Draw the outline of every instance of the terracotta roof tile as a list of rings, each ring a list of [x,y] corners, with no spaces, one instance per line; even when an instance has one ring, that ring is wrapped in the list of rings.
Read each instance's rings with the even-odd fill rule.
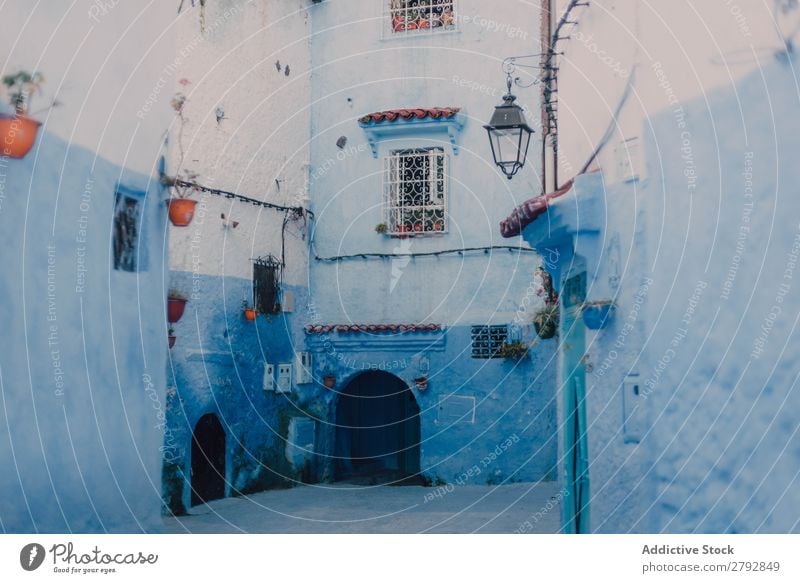
[[[328,324],[306,325],[305,330],[306,334],[325,334],[333,332],[342,333],[387,333],[424,332],[441,331],[444,327],[440,324],[416,324],[411,323],[407,324]]]
[[[407,120],[416,119],[424,119],[429,118],[433,119],[450,118],[456,115],[460,110],[460,108],[454,107],[433,107],[431,108],[411,108],[395,109],[371,113],[361,117],[359,121],[362,125],[366,125],[374,123],[394,122],[399,119]]]
[[[571,179],[556,191],[532,198],[526,201],[514,209],[510,215],[500,223],[500,228],[501,234],[504,238],[508,238],[520,235],[523,230],[540,216],[546,212],[551,201],[567,193],[572,187],[574,179]]]

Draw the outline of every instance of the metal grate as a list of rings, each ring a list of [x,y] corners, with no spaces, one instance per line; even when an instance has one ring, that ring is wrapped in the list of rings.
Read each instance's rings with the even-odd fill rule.
[[[441,148],[402,150],[393,152],[385,161],[386,217],[388,232],[395,235],[437,233],[446,233],[447,221],[447,157]]]
[[[138,271],[137,267],[137,246],[139,229],[140,209],[139,200],[117,192],[115,196],[115,203],[113,233],[113,251],[114,269],[123,271],[134,272]]]
[[[259,258],[254,261],[253,274],[254,296],[254,304],[257,311],[263,314],[276,314],[280,313],[279,294],[280,270],[281,264],[276,258],[269,256],[266,258]]]
[[[456,7],[456,0],[384,0],[384,20],[387,24],[391,35],[403,35],[432,33],[444,31],[457,30]]]
[[[493,326],[473,326],[471,330],[472,346],[472,358],[500,358],[499,353],[502,347],[508,340],[508,325],[495,325]]]

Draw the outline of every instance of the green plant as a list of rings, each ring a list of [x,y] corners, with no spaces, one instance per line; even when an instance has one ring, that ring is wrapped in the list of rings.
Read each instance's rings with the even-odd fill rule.
[[[375,226],[375,232],[379,234],[383,234],[387,233],[388,229],[388,227],[386,223],[380,223]]]
[[[182,291],[176,288],[170,288],[168,292],[168,298],[172,299],[181,300],[188,300],[188,296]]]
[[[537,333],[541,339],[548,339],[554,336],[557,330],[559,319],[559,309],[557,303],[548,304],[534,314],[533,320]]]
[[[45,79],[40,72],[31,73],[27,71],[18,71],[17,73],[5,75],[2,80],[8,91],[10,103],[18,115],[23,115],[28,113],[31,96],[36,93],[41,93],[41,86]]]
[[[503,358],[520,360],[528,356],[529,345],[521,341],[515,341],[510,343],[504,343],[501,347],[498,354]]]

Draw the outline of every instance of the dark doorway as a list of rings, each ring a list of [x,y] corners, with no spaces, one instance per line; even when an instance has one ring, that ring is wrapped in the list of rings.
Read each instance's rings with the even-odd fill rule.
[[[193,433],[191,458],[191,482],[192,490],[191,505],[195,505],[225,497],[225,485],[226,439],[224,430],[216,415],[208,414],[200,418]]]
[[[421,483],[420,468],[420,410],[413,393],[405,383],[394,375],[379,371],[369,371],[358,376],[345,387],[339,398],[336,410],[335,471],[337,479],[366,480],[370,483]]]

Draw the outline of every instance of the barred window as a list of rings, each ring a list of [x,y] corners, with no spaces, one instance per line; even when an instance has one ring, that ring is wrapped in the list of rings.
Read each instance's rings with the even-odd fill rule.
[[[447,157],[441,148],[394,151],[385,161],[386,220],[387,232],[394,235],[441,233],[446,232],[447,222]]]
[[[279,299],[280,281],[280,272],[281,264],[275,257],[269,256],[265,258],[259,258],[254,261],[253,274],[254,296],[254,305],[257,312],[263,314],[276,314],[280,313],[280,303]]]
[[[456,14],[456,0],[385,0],[384,8],[385,18],[391,35],[402,35],[428,33],[450,30],[455,30],[457,25]]]
[[[471,332],[472,344],[472,358],[480,358],[485,359],[501,357],[500,352],[503,346],[508,340],[508,325],[494,325],[492,326],[472,326]]]
[[[139,270],[137,265],[138,255],[137,246],[138,242],[140,219],[140,205],[138,199],[116,191],[115,198],[113,233],[113,253],[114,269],[129,272],[135,272]]]

